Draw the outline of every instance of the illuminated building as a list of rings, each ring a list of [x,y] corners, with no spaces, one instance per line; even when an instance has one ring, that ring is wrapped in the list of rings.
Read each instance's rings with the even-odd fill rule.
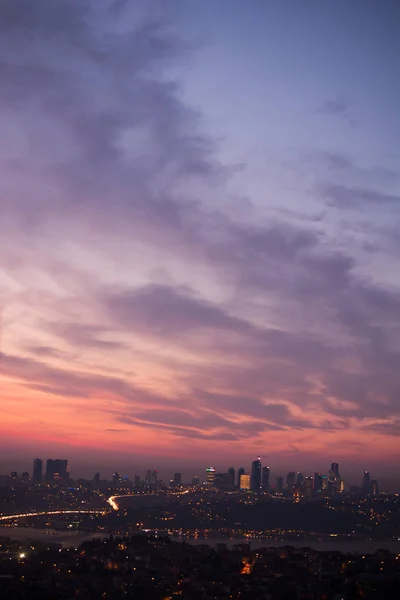
[[[309,476],[305,478],[304,485],[304,493],[307,498],[309,498],[312,496],[313,492],[313,485],[314,487],[313,477]]]
[[[260,458],[257,458],[256,460],[252,462],[251,479],[251,489],[256,492],[260,491],[261,487],[261,463]]]
[[[240,481],[241,475],[245,474],[245,469],[242,467],[238,469],[238,480],[237,487],[240,488]]]
[[[46,465],[46,481],[51,482],[57,482],[64,483],[69,481],[69,467],[67,459],[48,459]]]
[[[215,474],[216,470],[215,467],[211,466],[206,468],[206,484],[209,486],[214,486],[215,480]]]
[[[332,463],[331,468],[329,472],[328,486],[328,490],[330,495],[334,495],[344,490],[344,485],[341,479],[339,471],[339,463]]]
[[[175,473],[174,475],[173,482],[174,486],[181,486],[182,484],[182,477],[181,473]]]
[[[371,480],[371,490],[373,495],[375,496],[379,494],[379,487],[378,482],[375,478]]]
[[[249,491],[251,488],[251,479],[250,475],[242,474],[240,476],[240,490],[243,491]]]
[[[336,480],[339,480],[340,478],[339,468],[339,464],[337,463],[332,463],[330,473],[333,475]]]
[[[321,473],[314,473],[313,480],[313,489],[315,493],[319,494],[322,492],[323,488],[323,477]]]
[[[292,490],[296,482],[296,473],[294,472],[289,472],[288,471],[286,480],[287,482],[287,488],[290,490]]]
[[[34,482],[40,482],[42,478],[43,464],[43,460],[37,458],[34,460],[33,469],[33,474],[32,478]]]
[[[304,482],[304,475],[300,472],[298,472],[296,478],[296,484],[302,486]]]
[[[262,468],[262,487],[264,491],[268,491],[270,486],[270,467],[266,466]]]
[[[147,469],[145,477],[145,481],[147,486],[153,488],[157,486],[157,470],[153,469]]]

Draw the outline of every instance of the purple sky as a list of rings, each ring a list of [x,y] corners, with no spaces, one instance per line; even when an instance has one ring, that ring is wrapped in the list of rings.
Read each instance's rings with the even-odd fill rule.
[[[260,453],[277,473],[292,469],[326,471],[329,463],[337,460],[351,479],[366,469],[392,480],[400,448],[400,139],[398,58],[400,54],[400,9],[398,1],[262,0],[170,0],[163,2],[116,0],[2,0],[0,7],[0,295],[2,305],[0,414],[1,470],[31,463],[33,456],[68,456],[75,474],[90,474],[98,468],[131,472],[150,466],[196,473],[210,462],[221,468],[245,465]]]

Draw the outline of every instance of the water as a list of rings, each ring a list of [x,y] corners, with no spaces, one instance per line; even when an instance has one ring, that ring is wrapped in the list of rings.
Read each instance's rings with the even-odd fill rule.
[[[326,539],[319,541],[315,538],[295,540],[258,539],[236,538],[185,538],[185,542],[195,545],[206,544],[214,547],[218,544],[224,544],[230,549],[239,544],[246,544],[251,543],[252,550],[261,548],[292,546],[298,548],[309,547],[318,551],[339,551],[345,553],[351,553],[372,554],[380,549],[385,549],[395,554],[400,554],[400,542],[393,541],[360,540]],[[0,527],[0,537],[9,537],[16,540],[37,540],[59,544],[64,548],[76,547],[84,541],[92,539],[109,537],[109,533],[101,532],[57,531],[53,534],[48,534],[49,529],[30,528],[16,528]],[[182,541],[183,538],[172,537],[172,541]]]
[[[225,544],[230,549],[239,544],[251,544],[251,550],[270,547],[280,547],[291,546],[297,548],[309,547],[318,551],[339,551],[345,553],[351,553],[372,554],[380,549],[385,549],[395,554],[400,554],[400,542],[394,541],[358,540],[323,540],[319,541],[314,538],[304,539],[300,541],[292,540],[258,539],[236,538],[232,539],[216,538],[196,538],[189,538],[184,541],[194,545],[205,544],[212,546],[219,544]]]
[[[49,530],[45,529],[26,527],[21,528],[15,527],[0,527],[0,537],[8,537],[13,540],[19,540],[23,541],[28,540],[37,540],[43,542],[48,542],[49,544],[59,544],[64,548],[73,547],[77,547],[84,541],[95,538],[99,538],[109,537],[110,533],[98,532],[66,531],[55,531],[55,533],[49,534]]]

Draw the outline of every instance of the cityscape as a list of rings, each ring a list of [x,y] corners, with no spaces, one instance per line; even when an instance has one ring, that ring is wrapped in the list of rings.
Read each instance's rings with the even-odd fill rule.
[[[114,598],[130,597],[164,599],[181,595],[192,599],[264,598],[266,593],[276,599],[323,598],[328,584],[332,592],[345,598],[395,598],[400,589],[400,496],[379,489],[377,480],[364,470],[359,485],[344,485],[338,463],[331,463],[328,474],[305,475],[292,471],[271,481],[271,469],[256,458],[248,469],[229,467],[224,473],[211,466],[206,467],[202,475],[187,478],[177,471],[169,481],[160,480],[156,469],[147,469],[143,475],[136,473],[130,478],[118,472],[104,480],[98,471],[89,479],[71,477],[68,459],[46,459],[34,458],[31,472],[12,472],[0,476],[0,591],[20,598],[29,589],[29,598]]]
[[[98,486],[111,483],[116,487],[120,486],[133,488],[139,490],[154,490],[166,488],[205,486],[228,491],[238,490],[243,492],[250,491],[257,493],[270,493],[292,496],[296,500],[323,497],[330,497],[347,492],[356,495],[379,495],[379,485],[376,478],[371,478],[369,471],[364,471],[360,479],[360,485],[349,485],[346,490],[345,483],[340,474],[338,463],[331,463],[328,475],[315,472],[311,475],[304,475],[300,472],[292,471],[287,472],[286,477],[276,475],[274,483],[271,479],[271,470],[269,466],[262,466],[261,458],[257,458],[251,463],[251,468],[247,474],[244,467],[237,468],[229,467],[226,472],[218,472],[214,466],[206,467],[202,476],[194,476],[185,480],[181,472],[174,473],[173,478],[168,481],[164,481],[159,478],[157,469],[147,469],[143,478],[139,473],[135,473],[132,479],[117,472],[113,473],[111,481],[101,478],[99,472],[95,473],[91,481],[93,485]],[[44,461],[37,457],[33,462],[32,474],[23,471],[20,475],[15,471],[11,471],[9,475],[0,476],[2,481],[40,484],[43,481],[49,484],[67,484],[72,481],[68,459],[47,459],[44,471]],[[81,478],[79,482],[90,481]]]
[[[0,600],[400,600],[400,0],[0,0]]]

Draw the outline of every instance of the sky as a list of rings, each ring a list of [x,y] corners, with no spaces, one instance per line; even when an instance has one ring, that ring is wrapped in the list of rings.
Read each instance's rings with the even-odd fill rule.
[[[188,481],[211,463],[221,470],[248,465],[257,455],[279,476],[288,470],[327,471],[332,461],[339,462],[344,476],[358,484],[364,469],[394,485],[400,448],[400,107],[400,12],[397,0],[302,0],[164,0],[1,0],[0,11],[0,472],[31,467],[33,457],[67,457],[74,476],[121,471],[128,475],[152,467],[167,475],[178,469]]]

